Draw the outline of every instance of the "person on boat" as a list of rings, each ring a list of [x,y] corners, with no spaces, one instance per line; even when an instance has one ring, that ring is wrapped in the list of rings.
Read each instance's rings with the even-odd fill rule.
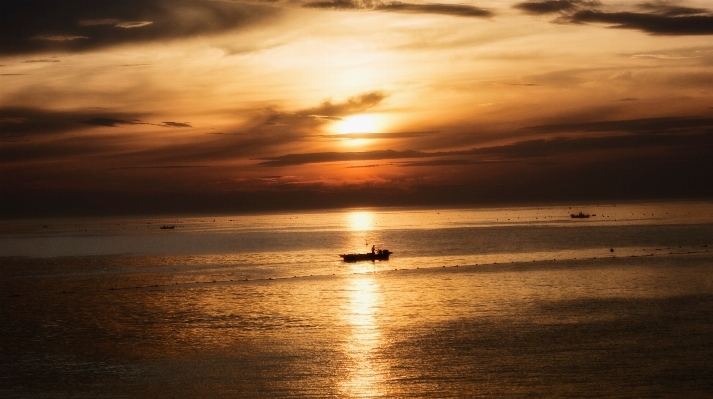
[[[375,250],[375,245],[372,245],[371,252],[373,254],[375,254],[376,248]]]

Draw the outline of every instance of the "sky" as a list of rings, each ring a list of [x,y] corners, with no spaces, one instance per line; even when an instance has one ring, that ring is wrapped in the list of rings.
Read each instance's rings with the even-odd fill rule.
[[[266,0],[262,1],[152,0],[99,1],[3,0],[0,11],[0,217],[15,217],[159,213],[209,213],[376,206],[449,206],[712,198],[713,194],[713,6],[710,0],[668,1],[553,0],[493,1]]]

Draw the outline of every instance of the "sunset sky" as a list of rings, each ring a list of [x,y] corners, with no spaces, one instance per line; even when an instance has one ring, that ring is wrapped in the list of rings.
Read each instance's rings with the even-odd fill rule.
[[[585,0],[425,2],[325,0],[207,1],[200,0],[48,1],[2,1],[0,12],[0,209],[2,217],[126,213],[221,212],[387,205],[441,205],[711,198],[713,194],[713,6],[712,1],[591,1]]]

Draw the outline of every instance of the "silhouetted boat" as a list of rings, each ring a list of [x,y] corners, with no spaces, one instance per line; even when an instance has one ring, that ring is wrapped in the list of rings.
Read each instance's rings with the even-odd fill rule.
[[[579,214],[570,214],[571,218],[589,218],[590,216],[589,214],[585,214],[582,212],[577,213]]]
[[[176,227],[172,225],[171,226],[165,225],[164,225],[159,228],[161,229],[173,229]]]
[[[390,255],[394,253],[386,249],[380,250],[369,253],[353,254],[341,254],[338,256],[342,257],[345,262],[372,261],[381,260],[388,260]]]

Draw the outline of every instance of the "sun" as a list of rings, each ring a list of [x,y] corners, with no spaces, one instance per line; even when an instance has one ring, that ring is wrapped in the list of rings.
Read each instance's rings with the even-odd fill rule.
[[[335,124],[335,131],[341,134],[358,133],[372,133],[378,130],[376,121],[374,117],[370,115],[353,115],[345,118]]]

